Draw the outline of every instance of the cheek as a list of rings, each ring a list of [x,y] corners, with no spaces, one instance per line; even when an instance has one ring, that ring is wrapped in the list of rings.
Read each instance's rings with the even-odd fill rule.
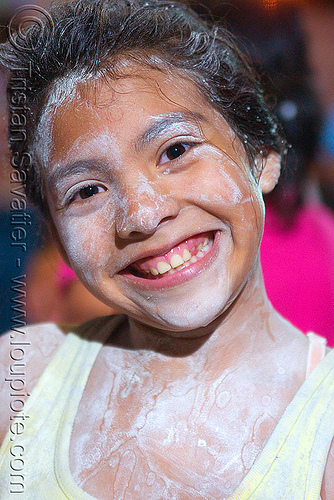
[[[193,194],[193,203],[197,198],[201,207],[219,219],[228,226],[231,232],[235,254],[235,259],[242,260],[247,252],[248,258],[252,259],[256,254],[262,238],[264,223],[264,204],[261,192],[251,174],[243,164],[238,164],[230,158],[221,158],[206,164],[208,167],[199,169],[195,184],[191,186]]]
[[[114,212],[107,204],[104,208],[93,214],[88,217],[64,217],[61,221],[57,221],[56,225],[58,232],[61,236],[62,243],[71,265],[76,274],[82,281],[86,282],[96,279],[97,275],[102,271],[104,266],[112,257],[115,250],[112,244],[113,241],[112,230],[114,218]]]
[[[196,195],[207,208],[213,210],[218,217],[225,214],[229,219],[232,225],[236,225],[240,224],[246,229],[254,228],[254,225],[262,227],[264,212],[264,205],[261,193],[246,165],[244,165],[240,159],[240,164],[228,157],[218,159],[213,156],[209,163],[209,167],[199,169],[195,184],[191,186]]]

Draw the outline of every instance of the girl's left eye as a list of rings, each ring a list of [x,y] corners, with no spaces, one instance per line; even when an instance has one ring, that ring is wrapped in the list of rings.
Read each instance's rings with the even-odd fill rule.
[[[92,197],[97,194],[104,192],[106,190],[103,187],[95,184],[91,184],[83,187],[78,190],[74,194],[71,198],[70,202],[81,200],[84,200]]]
[[[169,161],[175,160],[176,159],[184,154],[193,144],[189,143],[176,143],[166,149],[162,154],[159,161],[159,165],[161,165]]]

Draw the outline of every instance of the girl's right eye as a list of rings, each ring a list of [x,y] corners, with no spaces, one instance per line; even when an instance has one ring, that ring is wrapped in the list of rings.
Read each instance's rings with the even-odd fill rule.
[[[98,194],[103,192],[107,190],[103,187],[95,184],[90,184],[88,185],[83,187],[78,190],[74,193],[70,199],[70,203],[74,201],[84,200],[92,197],[97,194]]]

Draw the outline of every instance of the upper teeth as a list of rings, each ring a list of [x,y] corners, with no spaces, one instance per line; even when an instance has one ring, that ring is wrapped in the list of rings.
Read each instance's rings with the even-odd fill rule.
[[[159,273],[159,274],[163,274],[167,272],[171,269],[171,265],[164,261],[159,261],[157,264],[157,269]]]
[[[181,256],[177,254],[173,254],[170,260],[170,264],[172,268],[176,268],[181,265],[184,264],[185,261],[184,260]]]
[[[183,261],[186,262],[191,259],[191,252],[190,254],[189,250],[185,249],[183,253]]]
[[[158,273],[160,272],[156,269],[152,267],[150,267],[150,270],[151,274],[156,275],[160,274]]]
[[[159,261],[157,264],[157,268],[150,266],[149,270],[152,275],[156,276],[160,274],[164,274],[170,271],[172,274],[173,269],[186,267],[195,262],[199,259],[203,257],[206,252],[210,249],[209,244],[209,239],[206,237],[205,241],[198,246],[196,255],[192,256],[189,250],[185,249],[182,257],[178,254],[173,254],[170,259],[170,263],[163,261]]]

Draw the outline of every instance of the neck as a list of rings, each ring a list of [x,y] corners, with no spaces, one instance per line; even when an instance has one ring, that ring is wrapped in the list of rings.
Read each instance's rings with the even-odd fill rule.
[[[157,359],[166,361],[166,358],[185,358],[185,362],[190,359],[192,363],[197,360],[202,364],[204,358],[210,357],[210,364],[216,359],[220,366],[224,365],[228,366],[247,356],[252,355],[259,344],[264,345],[274,344],[275,339],[274,330],[271,326],[276,315],[267,298],[263,283],[261,269],[258,265],[252,275],[244,286],[231,306],[207,326],[199,329],[176,334],[159,330],[130,320],[130,344],[131,348],[156,352],[161,355]]]

